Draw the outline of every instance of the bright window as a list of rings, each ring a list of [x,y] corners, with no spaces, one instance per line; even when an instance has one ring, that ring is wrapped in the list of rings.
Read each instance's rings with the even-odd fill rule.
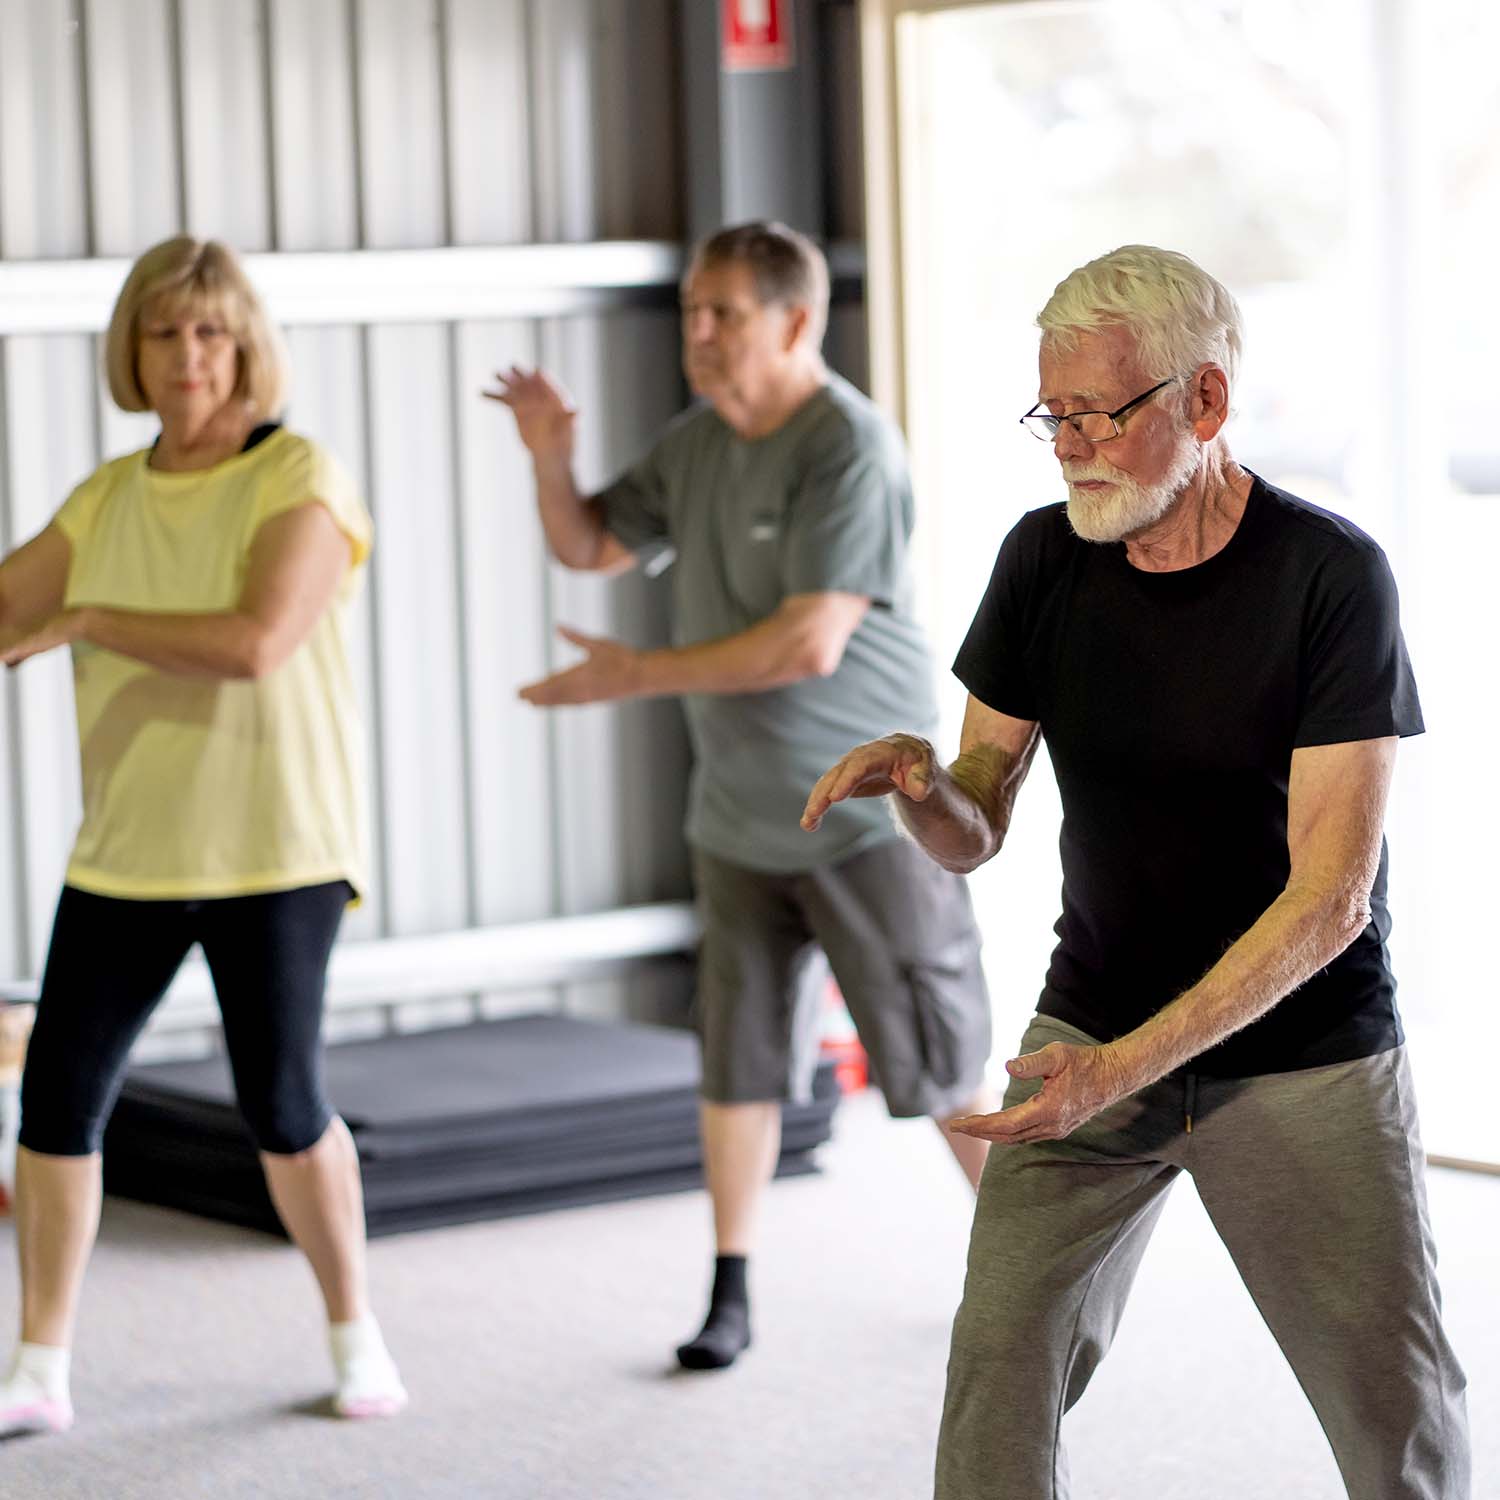
[[[1394,564],[1430,733],[1403,746],[1390,821],[1394,956],[1432,1152],[1500,1162],[1500,1129],[1481,1064],[1500,1053],[1500,982],[1486,956],[1500,818],[1494,573],[1500,564],[1500,421],[1493,409],[1500,328],[1492,271],[1500,225],[1500,9],[1477,0],[1031,0],[944,8],[891,0],[894,213],[871,231],[898,248],[900,389],[918,484],[925,606],[941,654],[950,659],[977,604],[999,541],[1021,513],[1062,496],[1054,458],[1014,422],[1036,397],[1036,312],[1067,270],[1121,243],[1150,242],[1187,252],[1226,283],[1243,305],[1248,341],[1228,439],[1236,457],[1271,481],[1346,515],[1381,541]],[[1058,907],[1056,790],[1041,764],[1023,793],[1011,847],[976,879],[1002,1041],[1017,1032],[1040,988]],[[949,687],[947,744],[955,743],[962,689]]]

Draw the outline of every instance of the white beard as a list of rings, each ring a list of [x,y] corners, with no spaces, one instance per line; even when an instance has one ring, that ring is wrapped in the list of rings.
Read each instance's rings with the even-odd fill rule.
[[[1115,543],[1141,532],[1163,519],[1198,471],[1203,452],[1195,442],[1184,441],[1164,478],[1156,485],[1145,487],[1131,477],[1103,463],[1064,467],[1064,478],[1068,485],[1067,517],[1073,530],[1083,540],[1099,543]],[[1074,484],[1087,480],[1107,481],[1113,488],[1097,493],[1077,490]]]

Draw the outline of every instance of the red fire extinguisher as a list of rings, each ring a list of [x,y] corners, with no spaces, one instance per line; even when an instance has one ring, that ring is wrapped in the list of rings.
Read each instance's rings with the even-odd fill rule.
[[[836,1079],[842,1092],[848,1094],[864,1089],[869,1083],[869,1066],[867,1054],[859,1039],[849,1010],[836,981],[830,977],[827,986],[820,1035],[820,1056],[833,1062]]]

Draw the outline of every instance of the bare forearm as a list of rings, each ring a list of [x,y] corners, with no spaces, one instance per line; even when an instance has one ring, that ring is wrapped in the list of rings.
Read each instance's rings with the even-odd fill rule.
[[[733,694],[763,692],[822,674],[815,641],[799,632],[786,630],[778,621],[767,620],[734,635],[685,647],[648,650],[640,653],[641,697],[686,694]]]
[[[569,459],[535,460],[534,467],[540,519],[549,548],[556,559],[568,568],[590,570],[599,567],[608,534],[598,504],[579,492]]]
[[[90,607],[83,609],[79,639],[177,675],[225,679],[247,679],[261,676],[281,664],[294,644],[251,615],[235,611],[204,613],[159,613]]]
[[[1138,1028],[1109,1045],[1132,1092],[1150,1084],[1262,1016],[1292,995],[1293,991],[1344,951],[1369,922],[1368,896],[1287,889],[1195,985]]]
[[[952,768],[940,768],[926,799],[920,802],[897,796],[891,804],[896,820],[914,842],[942,867],[958,873],[968,873],[995,855],[1003,842],[1005,829],[992,827],[981,803],[956,771],[960,767],[957,761]]]
[[[1020,755],[1011,754],[994,745],[983,744],[961,754],[947,769],[939,769],[928,795],[921,802],[898,796],[894,803],[895,816],[913,840],[944,868],[965,875],[994,856],[1004,843],[1017,794],[1029,768],[1040,734],[1036,731]]]

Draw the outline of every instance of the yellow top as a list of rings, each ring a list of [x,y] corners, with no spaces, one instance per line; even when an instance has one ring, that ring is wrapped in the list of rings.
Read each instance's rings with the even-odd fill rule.
[[[72,647],[85,813],[66,875],[69,884],[101,895],[142,899],[193,899],[288,889],[346,878],[359,893],[366,883],[364,745],[346,647],[347,618],[371,544],[372,523],[344,469],[317,445],[284,429],[206,471],[164,472],[147,467],[148,449],[106,463],[72,493],[54,519],[73,547],[65,604],[190,613],[233,610],[241,596],[254,537],[264,521],[313,499],[323,503],[350,541],[352,562],[331,605],[286,663],[258,680],[225,680],[179,676],[83,642]]]

